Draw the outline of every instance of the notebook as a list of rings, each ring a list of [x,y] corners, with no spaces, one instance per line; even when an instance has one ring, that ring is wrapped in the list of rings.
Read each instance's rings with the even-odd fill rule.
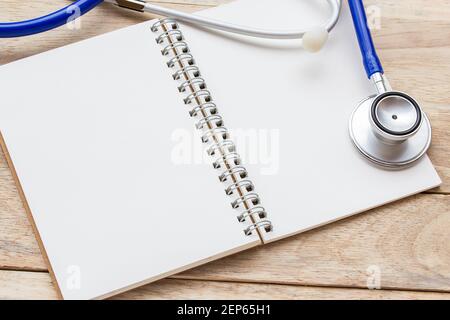
[[[0,68],[0,126],[3,147],[60,295],[66,299],[101,299],[238,252],[296,234],[438,186],[441,182],[429,159],[425,157],[416,166],[400,171],[388,171],[373,166],[361,157],[351,143],[347,130],[349,116],[358,102],[375,92],[365,76],[348,9],[344,4],[342,17],[324,50],[315,55],[302,50],[300,41],[259,40],[212,31],[168,20],[153,20],[5,65]],[[197,14],[246,25],[292,29],[301,26],[310,26],[326,20],[329,12],[326,3],[294,0],[243,0],[203,11]]]

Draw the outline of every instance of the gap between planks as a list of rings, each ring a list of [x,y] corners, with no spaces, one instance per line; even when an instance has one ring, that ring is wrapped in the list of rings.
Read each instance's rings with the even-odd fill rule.
[[[294,286],[290,285],[236,282],[171,279],[165,279],[114,297],[111,299],[446,299],[450,299],[450,294],[446,293],[397,290],[373,290],[353,288],[304,286],[298,285]],[[28,272],[0,271],[0,298],[15,299],[57,299],[48,274]]]

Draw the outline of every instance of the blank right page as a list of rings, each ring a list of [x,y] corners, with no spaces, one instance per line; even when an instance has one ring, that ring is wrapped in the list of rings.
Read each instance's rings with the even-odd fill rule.
[[[243,37],[203,31],[188,26],[184,27],[187,40],[208,81],[208,86],[216,92],[215,99],[227,124],[233,128],[234,137],[244,161],[274,228],[273,232],[264,235],[264,240],[268,242],[311,229],[437,186],[442,183],[427,156],[413,167],[402,171],[389,171],[375,167],[362,158],[353,146],[348,133],[348,119],[359,101],[376,92],[365,74],[346,1],[344,1],[342,16],[326,47],[319,54],[310,54],[301,49],[300,41],[253,40]],[[325,20],[329,12],[326,1],[272,0],[249,0],[234,3],[199,13],[213,18],[230,20],[239,24],[256,26],[292,29],[300,25],[309,26]]]

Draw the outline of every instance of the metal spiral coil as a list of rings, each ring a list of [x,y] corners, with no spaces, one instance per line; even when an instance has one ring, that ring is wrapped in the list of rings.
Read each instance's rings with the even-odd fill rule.
[[[186,42],[182,41],[178,41],[173,43],[168,44],[165,48],[161,50],[162,55],[167,56],[172,51],[176,48],[181,48],[182,53],[187,53],[189,52],[189,48]]]
[[[248,192],[250,192],[254,191],[254,187],[253,183],[249,180],[241,180],[229,186],[225,191],[227,195],[230,195],[234,194],[235,191],[239,189],[244,189]]]
[[[231,203],[231,205],[234,209],[238,209],[239,208],[245,203],[250,202],[255,206],[259,205],[261,201],[260,200],[259,195],[255,193],[249,193],[240,197]]]
[[[183,76],[186,73],[192,72],[193,76],[196,77],[200,77],[200,71],[198,67],[194,65],[192,66],[183,67],[182,69],[181,69],[175,72],[172,76],[174,80],[180,80],[182,75]]]
[[[203,103],[194,107],[189,113],[191,117],[195,117],[200,113],[198,112],[203,112],[208,113],[208,111],[210,115],[213,115],[218,113],[217,107],[215,103],[210,102],[208,103]]]
[[[204,79],[199,77],[196,78],[184,81],[178,88],[179,92],[182,93],[186,92],[186,90],[188,90],[190,86],[196,85],[197,86],[201,89],[205,89],[206,87],[206,83]]]
[[[261,219],[263,219],[267,218],[267,214],[264,208],[260,206],[256,207],[254,207],[245,211],[240,215],[238,217],[238,221],[241,222],[245,221],[249,216],[257,214]]]
[[[176,67],[174,66],[178,63],[182,64],[185,60],[188,64],[188,65],[192,65],[195,64],[195,61],[193,56],[189,53],[179,53],[176,55],[167,62],[168,67],[171,68]]]
[[[157,44],[162,44],[166,38],[167,38],[170,36],[174,36],[177,41],[181,41],[184,39],[182,34],[181,31],[177,30],[168,30],[157,37],[156,40]]]
[[[223,124],[223,120],[221,116],[219,115],[209,115],[201,119],[197,122],[196,127],[198,129],[203,129],[205,125],[209,125],[208,124],[213,122],[217,127],[221,127]]]
[[[224,127],[216,127],[214,128],[208,129],[205,134],[201,137],[203,143],[208,143],[212,141],[221,140],[225,140],[229,139],[229,134],[228,130]]]
[[[235,165],[241,165],[241,159],[238,153],[234,152],[229,152],[225,155],[217,159],[217,160],[213,162],[213,166],[215,169],[219,169],[224,167],[230,163],[232,163]]]
[[[156,23],[155,22],[151,28],[151,31],[154,32],[158,32],[160,27],[165,26],[166,29],[171,30],[178,30],[179,28],[178,22],[176,20],[169,18],[159,19]]]
[[[246,169],[242,166],[235,166],[230,168],[224,172],[219,176],[219,180],[222,182],[227,182],[230,177],[234,177],[238,176],[242,179],[244,179],[248,177],[248,174]]]
[[[249,236],[252,235],[254,231],[260,228],[264,228],[265,232],[272,232],[273,230],[273,228],[272,223],[268,220],[262,220],[253,224],[244,230],[245,235]]]
[[[225,140],[218,143],[214,143],[211,147],[207,149],[207,154],[211,156],[215,156],[216,155],[218,150],[226,150],[225,154],[231,153],[235,153],[236,152],[236,148],[234,142],[230,140]]]
[[[199,102],[195,100],[202,99],[203,99],[205,103],[211,101],[211,93],[207,90],[202,90],[196,91],[187,96],[184,100],[185,104],[190,104],[194,101]]]
[[[225,186],[225,194],[232,198],[231,205],[233,209],[239,210],[237,218],[240,223],[246,223],[245,235],[249,236],[258,233],[269,232],[273,230],[272,223],[268,220],[266,211],[261,205],[261,200],[252,181],[237,152],[235,144],[231,139],[228,129],[224,125],[224,121],[207,87],[205,79],[201,77],[201,73],[190,50],[183,34],[179,29],[179,24],[171,18],[158,20],[150,29],[157,34],[156,41],[162,48],[161,53],[168,58],[167,66],[174,70],[171,77],[179,83],[178,91],[184,95],[184,103],[190,107],[189,115],[197,120],[195,127],[202,132],[201,140],[207,146],[207,154],[213,158],[213,168],[220,171],[219,179]]]

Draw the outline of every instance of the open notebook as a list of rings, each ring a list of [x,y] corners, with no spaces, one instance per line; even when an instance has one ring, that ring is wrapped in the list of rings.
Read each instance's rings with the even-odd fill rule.
[[[0,68],[0,128],[10,164],[15,170],[18,185],[62,297],[68,299],[103,298],[231,254],[301,232],[437,186],[440,180],[427,156],[413,168],[396,172],[379,169],[366,162],[352,146],[347,131],[348,118],[356,104],[374,91],[365,77],[348,10],[344,5],[342,18],[325,49],[316,55],[303,52],[299,41],[254,40],[169,22],[150,21],[6,65]],[[253,26],[290,28],[313,25],[327,18],[327,3],[293,0],[243,0],[199,13],[203,15]]]

